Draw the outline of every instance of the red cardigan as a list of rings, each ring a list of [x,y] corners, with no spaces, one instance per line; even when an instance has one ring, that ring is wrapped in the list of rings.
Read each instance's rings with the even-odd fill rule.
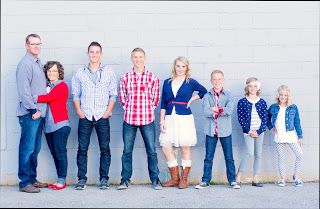
[[[67,100],[68,98],[68,87],[66,83],[62,82],[57,85],[47,94],[43,95],[39,95],[38,98],[37,102],[40,103],[48,103],[50,107],[53,117],[55,124],[64,120],[68,120]]]

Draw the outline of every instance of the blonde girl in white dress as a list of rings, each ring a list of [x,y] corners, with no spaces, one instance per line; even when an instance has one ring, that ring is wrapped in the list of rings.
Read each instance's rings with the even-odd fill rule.
[[[191,111],[190,106],[192,102],[201,98],[206,94],[207,90],[195,80],[190,77],[189,61],[184,57],[177,57],[174,61],[171,78],[165,80],[163,84],[161,101],[160,124],[160,129],[161,131],[159,141],[167,161],[169,169],[172,178],[167,182],[162,184],[162,186],[167,187],[175,186],[179,185],[180,190],[188,187],[188,176],[191,166],[191,147],[196,145],[197,141],[196,131],[194,122],[194,118]],[[179,176],[179,169],[177,160],[174,151],[174,147],[179,147],[182,154],[181,164],[182,168],[181,175],[181,179]],[[198,94],[193,95],[193,91],[198,91]]]

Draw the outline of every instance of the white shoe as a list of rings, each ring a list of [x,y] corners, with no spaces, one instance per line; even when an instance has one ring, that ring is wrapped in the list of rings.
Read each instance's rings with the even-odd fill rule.
[[[230,183],[231,188],[236,189],[240,189],[241,188],[239,184],[236,182],[231,182],[231,185]]]
[[[276,183],[276,184],[281,187],[285,187],[286,185],[285,181],[281,180]]]
[[[205,182],[200,182],[199,184],[194,187],[197,189],[201,189],[209,187],[209,184]]]

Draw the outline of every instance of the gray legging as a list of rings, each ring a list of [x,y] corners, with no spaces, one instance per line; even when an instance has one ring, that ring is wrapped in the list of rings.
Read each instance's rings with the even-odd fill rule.
[[[258,174],[260,166],[262,155],[262,151],[263,143],[264,133],[263,133],[258,136],[259,137],[254,138],[249,135],[244,134],[244,139],[246,147],[246,152],[243,153],[241,162],[239,167],[239,171],[242,172],[244,172],[246,168],[248,160],[250,157],[254,156],[253,174],[256,175]]]

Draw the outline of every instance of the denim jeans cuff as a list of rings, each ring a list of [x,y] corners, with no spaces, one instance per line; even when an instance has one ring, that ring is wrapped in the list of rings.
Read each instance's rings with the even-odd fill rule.
[[[61,184],[65,184],[66,183],[66,179],[64,178],[58,178],[57,183]]]
[[[202,182],[204,182],[208,184],[210,183],[210,180],[202,178],[201,181]]]
[[[108,182],[109,178],[108,176],[104,177],[100,177],[99,180],[101,181],[103,179],[107,180]]]

